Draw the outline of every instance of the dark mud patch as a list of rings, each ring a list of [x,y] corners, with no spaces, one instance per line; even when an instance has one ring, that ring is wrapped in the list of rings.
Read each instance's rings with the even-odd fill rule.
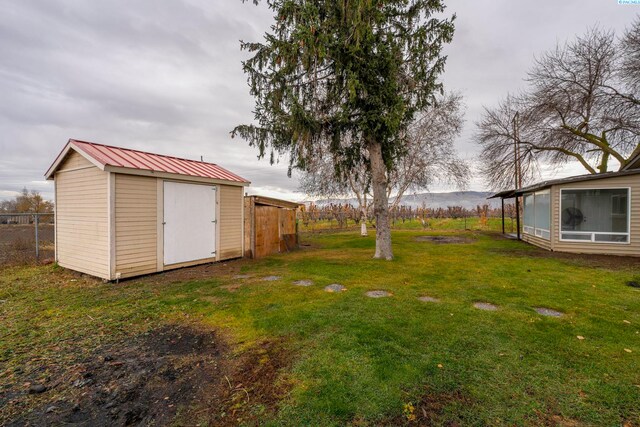
[[[280,343],[265,342],[235,357],[222,339],[211,331],[203,331],[187,326],[164,326],[157,329],[98,348],[88,357],[53,374],[44,384],[46,391],[36,395],[30,395],[18,385],[5,402],[0,396],[0,406],[7,410],[7,418],[0,417],[0,424],[12,426],[35,425],[63,425],[100,426],[196,424],[236,425],[242,422],[253,423],[258,412],[262,418],[275,412],[280,397],[288,390],[285,383],[276,381],[290,359]]]
[[[466,237],[454,236],[418,236],[414,239],[419,242],[429,242],[439,244],[462,244],[473,243],[474,239]]]

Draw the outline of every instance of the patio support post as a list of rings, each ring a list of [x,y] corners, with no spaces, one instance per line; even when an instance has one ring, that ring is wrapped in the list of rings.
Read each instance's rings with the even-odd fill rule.
[[[504,198],[501,198],[501,202],[502,206],[501,207],[502,225],[502,234],[505,234],[505,221],[504,202]]]
[[[520,226],[520,215],[519,217],[520,210],[519,201],[519,197],[517,194],[515,198],[516,218],[517,238],[519,240],[521,239]]]

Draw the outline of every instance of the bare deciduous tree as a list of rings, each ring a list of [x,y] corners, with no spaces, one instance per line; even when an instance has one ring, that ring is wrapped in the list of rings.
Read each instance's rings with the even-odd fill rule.
[[[309,163],[307,171],[301,175],[300,184],[300,190],[305,193],[313,197],[330,198],[343,198],[355,196],[358,202],[358,207],[361,213],[361,220],[366,221],[368,216],[369,204],[371,196],[370,191],[371,178],[366,163],[363,162],[346,170],[335,166],[342,164],[347,160],[343,158],[334,159],[331,155],[316,159]]]
[[[395,198],[391,205],[392,209],[399,205],[402,198],[408,191],[426,189],[438,182],[451,183],[463,188],[468,181],[470,174],[468,164],[457,157],[453,143],[461,130],[463,121],[462,98],[457,94],[449,94],[442,97],[418,117],[400,137],[405,140],[401,144],[405,147],[396,160],[396,167],[387,173],[387,196]],[[365,221],[371,196],[371,174],[368,166],[366,153],[362,153],[363,163],[345,168],[341,167],[347,160],[346,158],[324,157],[309,165],[308,170],[301,178],[301,190],[310,195],[319,197],[336,198],[355,196]]]
[[[529,89],[521,95],[509,96],[495,108],[486,108],[483,117],[477,124],[478,140],[482,147],[481,159],[485,176],[493,188],[512,187],[515,165],[519,164],[522,169],[522,179],[525,183],[536,176],[539,161],[560,165],[572,160],[577,161],[591,174],[609,172],[611,159],[615,159],[622,169],[640,146],[640,106],[628,92],[629,82],[622,78],[623,58],[621,44],[612,32],[594,28],[584,36],[556,48],[538,58],[528,76]],[[519,148],[514,151],[516,141]]]
[[[482,172],[491,188],[509,188],[518,184],[514,181],[516,174],[516,164],[520,164],[520,180],[525,183],[533,180],[538,174],[538,165],[533,150],[515,148],[518,140],[517,130],[528,127],[529,116],[518,112],[526,112],[522,96],[514,95],[509,95],[494,108],[484,108],[484,113],[481,119],[477,124],[477,133],[476,137],[482,148],[479,158]],[[520,154],[516,160],[516,153]]]
[[[622,58],[619,70],[619,78],[625,83],[632,101],[636,103],[640,102],[640,17],[637,17],[633,24],[625,33],[621,41],[621,48]]]
[[[20,194],[11,200],[5,200],[0,202],[0,213],[53,213],[54,207],[53,202],[44,200],[40,193],[36,190],[29,191],[25,186]]]
[[[438,100],[415,120],[402,137],[407,139],[404,145],[406,149],[398,161],[398,167],[390,172],[388,178],[389,182],[388,195],[394,197],[392,208],[398,206],[403,196],[409,191],[424,190],[436,183],[443,183],[454,184],[461,189],[467,185],[470,175],[469,167],[466,162],[458,158],[453,143],[461,131],[464,120],[463,114],[462,97],[458,94],[447,94]]]

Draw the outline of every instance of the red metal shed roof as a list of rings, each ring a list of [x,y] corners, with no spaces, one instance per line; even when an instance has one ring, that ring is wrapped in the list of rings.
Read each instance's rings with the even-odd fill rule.
[[[245,183],[250,182],[245,179],[215,164],[211,163],[156,154],[142,151],[70,139],[67,145],[80,150],[104,167],[108,166],[153,171],[229,181]],[[51,168],[54,168],[59,160],[63,160],[59,157]],[[61,155],[66,152],[66,146]]]

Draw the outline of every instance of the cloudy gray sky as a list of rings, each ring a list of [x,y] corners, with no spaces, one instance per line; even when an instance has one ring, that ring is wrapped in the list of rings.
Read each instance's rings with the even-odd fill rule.
[[[296,199],[297,179],[286,178],[286,160],[272,167],[267,160],[257,160],[256,152],[240,139],[231,139],[228,132],[237,124],[250,122],[253,104],[240,63],[246,54],[239,51],[239,40],[259,40],[272,20],[267,8],[235,0],[127,0],[91,1],[62,0],[0,0],[0,199],[11,197],[25,185],[52,199],[52,184],[43,181],[44,172],[69,138],[73,138],[179,156],[215,162],[253,181],[252,192]],[[482,112],[482,105],[492,105],[501,97],[524,86],[522,80],[534,56],[596,24],[621,32],[640,11],[640,6],[618,5],[618,0],[540,0],[527,2],[510,0],[449,0],[448,13],[457,13],[456,34],[447,51],[449,59],[443,78],[448,89],[462,91],[467,105],[466,128],[456,144],[463,157],[472,161],[478,149],[473,142],[473,124]],[[470,189],[484,189],[481,178],[476,176]],[[552,176],[580,173],[579,168],[569,168]]]

